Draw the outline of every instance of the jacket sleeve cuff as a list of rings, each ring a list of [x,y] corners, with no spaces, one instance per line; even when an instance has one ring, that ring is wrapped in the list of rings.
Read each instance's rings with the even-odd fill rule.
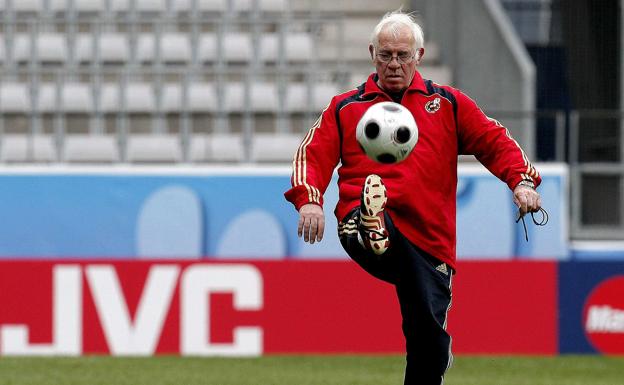
[[[313,194],[310,188],[303,185],[299,185],[292,188],[285,192],[284,196],[288,201],[292,203],[297,211],[304,205],[309,203],[316,204],[322,207],[323,205],[323,199],[322,195],[318,196]]]
[[[533,178],[529,177],[527,180],[527,178],[522,176],[523,175],[515,175],[507,184],[509,188],[513,191],[522,181],[530,182],[526,184],[530,187],[535,188],[540,184],[541,180],[541,178]],[[530,186],[530,184],[531,182],[534,186]]]

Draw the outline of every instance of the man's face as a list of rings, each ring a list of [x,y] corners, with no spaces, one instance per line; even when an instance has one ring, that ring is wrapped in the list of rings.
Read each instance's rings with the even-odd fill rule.
[[[387,28],[382,30],[379,35],[379,42],[377,50],[370,44],[369,50],[379,78],[378,85],[384,90],[390,92],[399,92],[408,88],[413,78],[414,74],[424,52],[422,48],[416,52],[414,49],[414,41],[412,33],[408,27],[402,27],[396,36]]]

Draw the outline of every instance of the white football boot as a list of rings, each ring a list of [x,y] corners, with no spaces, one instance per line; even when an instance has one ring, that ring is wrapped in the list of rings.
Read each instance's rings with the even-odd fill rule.
[[[387,201],[386,189],[381,178],[377,175],[371,174],[366,179],[362,190],[360,210],[360,221],[359,226],[358,239],[363,246],[378,255],[382,254],[390,247],[389,235],[385,226],[384,211]]]

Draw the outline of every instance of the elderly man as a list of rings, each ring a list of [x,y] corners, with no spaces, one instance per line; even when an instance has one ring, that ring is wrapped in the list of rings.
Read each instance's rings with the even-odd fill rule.
[[[292,187],[285,195],[299,212],[298,234],[308,243],[322,240],[324,229],[323,194],[339,161],[339,201],[335,210],[339,223],[339,233],[341,244],[353,260],[373,276],[395,285],[403,320],[402,327],[406,342],[406,359],[405,384],[442,384],[445,371],[451,366],[451,338],[446,331],[448,309],[451,305],[451,282],[456,266],[456,205],[457,159],[459,154],[472,154],[494,174],[508,185],[521,215],[538,211],[541,205],[540,197],[535,188],[540,182],[539,175],[517,143],[500,123],[487,117],[473,101],[459,90],[423,79],[416,69],[424,56],[424,42],[422,29],[410,15],[398,11],[386,14],[374,29],[369,47],[369,53],[376,70],[365,83],[354,89],[334,97],[304,138],[294,157]],[[403,162],[396,164],[380,164],[369,159],[357,143],[355,132],[357,123],[369,106],[384,101],[394,101],[408,108],[419,126],[419,142],[413,151]]]

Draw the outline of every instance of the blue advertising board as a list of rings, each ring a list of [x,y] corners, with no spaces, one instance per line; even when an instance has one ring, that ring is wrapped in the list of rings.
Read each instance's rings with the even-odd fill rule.
[[[558,264],[559,304],[559,346],[560,353],[587,353],[624,354],[624,262],[605,261],[601,262],[577,261],[570,261]]]
[[[297,237],[297,213],[282,195],[290,187],[290,169],[286,167],[116,167],[58,167],[46,168],[8,167],[0,170],[0,210],[4,218],[0,225],[0,258],[218,258],[222,259],[241,258],[274,259],[347,258],[338,241],[333,211],[338,195],[334,179],[325,194],[326,232],[322,243],[308,245]],[[516,212],[509,189],[479,165],[460,166],[459,173],[457,214],[459,258],[500,259],[525,258],[565,259],[568,255],[567,218],[566,214],[567,172],[563,166],[540,166],[543,179],[540,189],[544,205],[550,213],[550,221],[547,227],[537,228],[528,220],[529,242],[525,242],[522,225],[514,222]]]

